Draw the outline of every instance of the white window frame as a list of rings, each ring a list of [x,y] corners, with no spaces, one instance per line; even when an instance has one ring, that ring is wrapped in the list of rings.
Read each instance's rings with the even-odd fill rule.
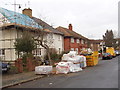
[[[93,44],[91,42],[91,47],[93,47]]]
[[[74,43],[75,42],[74,38],[71,38],[71,43]]]
[[[41,56],[42,52],[42,48],[38,48],[32,52],[35,56]]]
[[[80,40],[78,39],[76,39],[76,43],[80,43]]]
[[[71,48],[71,51],[74,51],[74,48]]]
[[[0,49],[0,56],[4,56],[5,54],[5,49]]]
[[[81,40],[81,44],[84,44],[84,40],[82,38]]]

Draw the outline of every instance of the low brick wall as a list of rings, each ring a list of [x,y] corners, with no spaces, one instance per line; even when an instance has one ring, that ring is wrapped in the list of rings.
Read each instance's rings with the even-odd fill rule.
[[[15,62],[15,66],[16,66],[19,73],[22,73],[24,70],[25,69],[28,71],[34,71],[35,69],[36,64],[35,61],[30,58],[28,58],[26,59],[26,63],[27,64],[23,65],[23,62],[21,58],[17,59]]]

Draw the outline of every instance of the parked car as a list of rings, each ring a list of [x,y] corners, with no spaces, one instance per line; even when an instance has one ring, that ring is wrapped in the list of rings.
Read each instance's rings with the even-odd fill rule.
[[[102,55],[102,59],[112,59],[112,55],[109,53],[103,53]]]
[[[10,64],[6,63],[0,62],[0,67],[2,70],[2,72],[8,72],[10,69]]]
[[[116,50],[115,52],[116,56],[120,55],[120,51]]]

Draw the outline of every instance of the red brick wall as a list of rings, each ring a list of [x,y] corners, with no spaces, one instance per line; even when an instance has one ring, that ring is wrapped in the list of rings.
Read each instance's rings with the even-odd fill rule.
[[[65,51],[69,51],[70,49],[70,38],[64,38],[64,49]]]
[[[87,45],[85,44],[76,43],[76,40],[78,39],[74,39],[74,43],[71,43],[71,38],[64,38],[64,50],[66,51],[70,51],[72,47],[73,49],[74,47],[74,51],[77,47],[78,49],[79,54],[81,50],[83,48],[87,48]]]

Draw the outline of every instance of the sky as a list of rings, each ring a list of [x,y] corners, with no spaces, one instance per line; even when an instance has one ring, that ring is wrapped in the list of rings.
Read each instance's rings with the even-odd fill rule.
[[[1,1],[0,6],[1,7],[21,13],[24,8],[28,8],[29,6],[32,10],[34,18],[35,17],[39,18],[56,28],[59,26],[61,26],[67,28],[70,23],[72,24],[73,28],[74,31],[90,39],[102,39],[102,35],[104,35],[107,29],[108,30],[112,30],[116,33],[118,30],[118,3],[120,0],[0,0]],[[21,9],[18,8],[18,5],[16,5],[16,10],[14,7],[14,2],[16,2],[16,4],[21,4]]]

